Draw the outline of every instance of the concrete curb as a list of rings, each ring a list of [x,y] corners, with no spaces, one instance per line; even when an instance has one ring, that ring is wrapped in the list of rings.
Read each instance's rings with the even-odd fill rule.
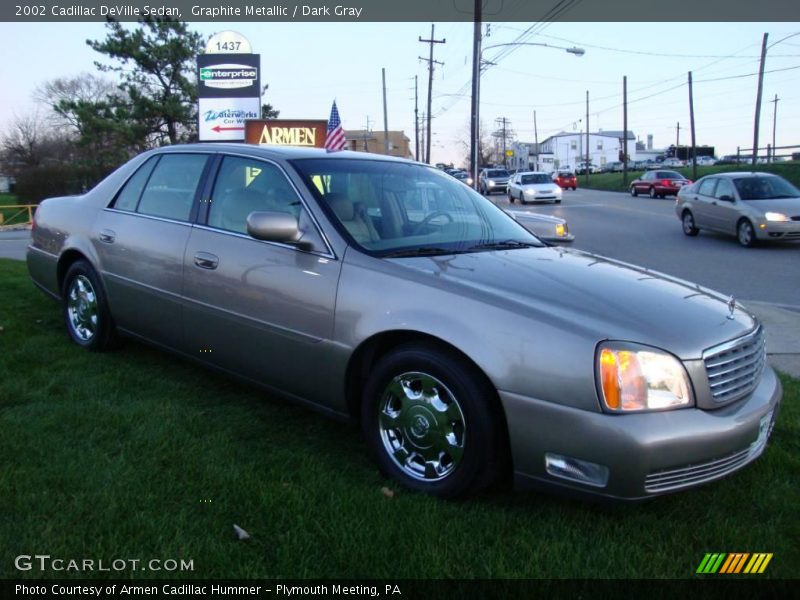
[[[800,306],[796,310],[792,308],[753,301],[743,301],[742,304],[754,314],[764,326],[766,337],[768,361],[772,367],[796,378],[800,378]]]

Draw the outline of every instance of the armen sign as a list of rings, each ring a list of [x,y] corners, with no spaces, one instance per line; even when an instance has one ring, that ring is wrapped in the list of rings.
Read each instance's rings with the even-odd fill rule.
[[[323,148],[326,136],[327,124],[326,120],[246,120],[245,125],[245,142],[250,144],[313,147]]]

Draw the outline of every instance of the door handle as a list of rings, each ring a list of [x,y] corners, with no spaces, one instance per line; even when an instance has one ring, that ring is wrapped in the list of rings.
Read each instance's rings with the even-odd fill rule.
[[[217,268],[219,262],[219,258],[212,254],[204,252],[197,252],[194,257],[194,261],[195,265],[201,268],[205,269],[212,270]]]
[[[115,232],[111,230],[105,229],[100,232],[98,237],[100,241],[106,243],[113,243],[115,240]]]

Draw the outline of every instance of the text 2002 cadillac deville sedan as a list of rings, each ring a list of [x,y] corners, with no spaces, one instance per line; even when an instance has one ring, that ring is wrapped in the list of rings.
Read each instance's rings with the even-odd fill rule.
[[[69,336],[90,351],[107,349],[119,333],[148,341],[334,414],[359,419],[380,470],[412,488],[448,498],[472,493],[513,469],[518,484],[530,483],[613,498],[640,499],[695,486],[727,475],[754,460],[765,448],[782,398],[779,381],[765,362],[764,334],[755,317],[720,295],[679,280],[586,253],[546,246],[500,209],[453,178],[424,165],[365,154],[237,145],[172,146],[138,155],[84,196],[48,199],[38,209],[27,261],[34,283],[61,301]]]

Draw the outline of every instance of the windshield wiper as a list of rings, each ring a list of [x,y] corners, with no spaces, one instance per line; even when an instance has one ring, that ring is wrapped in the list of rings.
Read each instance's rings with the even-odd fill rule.
[[[483,243],[471,246],[469,250],[494,249],[511,249],[518,248],[541,247],[543,246],[537,243],[533,243],[512,239],[508,239],[506,240],[501,240]]]
[[[383,258],[408,257],[423,256],[431,256],[463,253],[463,250],[448,249],[440,247],[418,247],[420,248],[403,249],[387,253],[382,255]]]

